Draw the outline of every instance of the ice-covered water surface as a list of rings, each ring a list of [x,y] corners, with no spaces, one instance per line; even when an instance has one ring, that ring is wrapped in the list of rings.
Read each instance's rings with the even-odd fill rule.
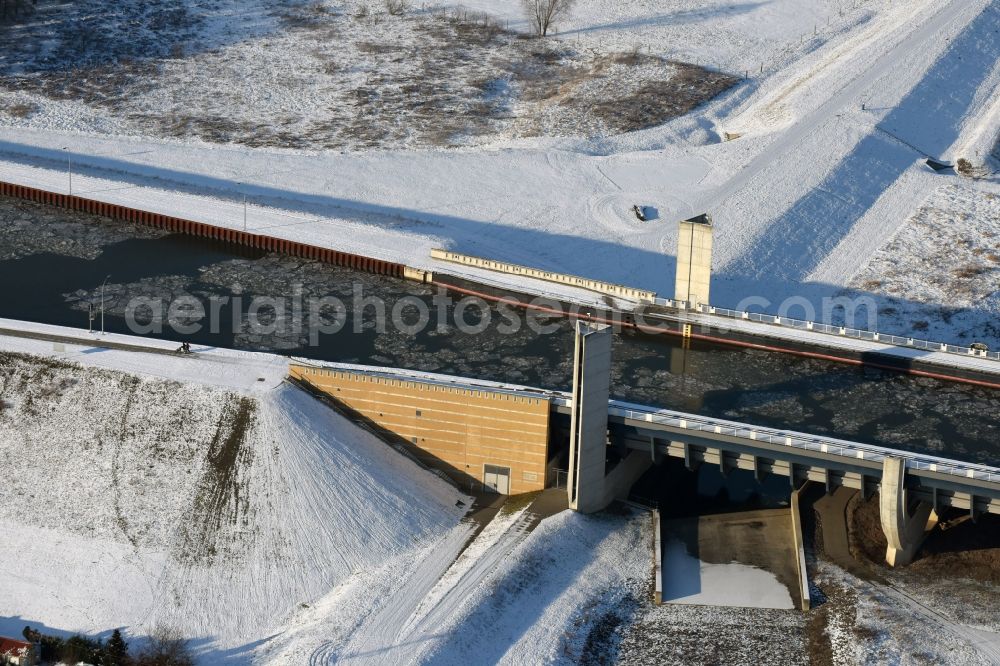
[[[441,295],[426,286],[293,258],[246,252],[230,246],[179,236],[165,236],[89,219],[68,226],[40,225],[14,253],[5,242],[0,257],[0,280],[11,286],[0,304],[1,316],[78,327],[88,326],[88,309],[93,306],[97,328],[103,287],[105,326],[110,331],[127,333],[126,306],[138,296],[165,305],[187,296],[189,305],[165,312],[160,337],[235,348],[275,351],[319,359],[385,365],[564,389],[571,382],[572,326],[567,320],[541,320],[547,333],[540,334],[522,318],[515,326],[504,312],[490,309],[490,324],[475,334],[483,314],[476,305],[456,310],[457,295],[442,307]],[[672,336],[653,337],[626,332],[615,337],[612,388],[615,397],[691,412],[990,463],[1000,462],[998,453],[1000,392],[765,352],[699,344],[683,350]],[[22,227],[23,210],[0,203],[0,239]],[[426,305],[431,322],[419,332],[401,330],[390,323],[395,309],[405,324],[416,323],[416,302]],[[328,328],[339,316],[344,323],[337,333],[319,333],[314,346],[309,332],[321,325]],[[271,304],[256,309],[256,326],[248,315],[257,296],[271,299]],[[308,303],[332,298],[343,304],[342,312],[328,300],[314,310]],[[214,327],[199,311],[216,312]],[[202,326],[187,334],[177,332],[194,323]],[[139,308],[135,318],[145,323]]]

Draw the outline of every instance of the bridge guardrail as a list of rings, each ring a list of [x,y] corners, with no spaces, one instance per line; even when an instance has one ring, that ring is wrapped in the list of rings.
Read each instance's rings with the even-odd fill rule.
[[[741,311],[701,304],[692,309],[696,312],[707,315],[745,320],[753,322],[815,332],[847,338],[890,344],[895,346],[984,358],[1000,362],[1000,351],[983,351],[968,347],[865,330],[832,325],[769,314]],[[662,306],[680,309],[687,309],[685,303],[671,299],[655,298],[654,303]]]
[[[1000,484],[1000,469],[978,464],[963,462],[819,436],[754,426],[665,410],[620,403],[613,400],[608,413],[625,418],[656,423],[680,428],[725,435],[753,441],[759,441],[811,451],[877,462],[881,462],[888,456],[906,459],[907,468],[929,471],[983,481]]]

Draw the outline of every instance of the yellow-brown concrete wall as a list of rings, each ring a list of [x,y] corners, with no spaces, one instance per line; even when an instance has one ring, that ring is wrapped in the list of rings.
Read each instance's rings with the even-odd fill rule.
[[[313,368],[293,364],[290,368],[290,377],[307,382],[371,421],[411,443],[412,447],[430,457],[439,459],[462,473],[482,482],[486,463],[510,468],[510,493],[517,494],[543,489],[545,484],[550,412],[548,400],[494,391],[465,389],[412,380],[401,380],[348,371]]]

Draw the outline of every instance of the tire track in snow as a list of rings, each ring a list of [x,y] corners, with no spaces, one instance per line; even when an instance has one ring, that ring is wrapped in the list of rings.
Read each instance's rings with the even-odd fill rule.
[[[736,132],[742,134],[763,128],[772,128],[787,116],[787,106],[783,103],[799,90],[806,90],[812,81],[817,85],[843,65],[849,67],[851,59],[878,42],[884,40],[890,26],[883,25],[882,21],[871,21],[867,26],[844,42],[837,44],[823,54],[801,74],[793,74],[791,79],[781,83],[774,89],[737,116],[733,121]],[[896,19],[896,27],[911,20],[924,8],[915,3],[910,8],[903,8],[907,13]],[[740,118],[749,117],[746,125],[740,125]]]
[[[491,574],[527,536],[538,521],[537,516],[525,510],[509,514],[500,514],[466,547],[466,543],[474,531],[474,525],[466,522],[467,530],[454,530],[447,540],[446,547],[438,547],[424,557],[410,577],[400,583],[394,596],[361,627],[354,632],[351,640],[339,651],[330,646],[322,647],[309,658],[312,665],[344,662],[355,664],[415,663],[440,635],[435,632],[460,609],[473,590],[487,579]]]
[[[445,619],[454,614],[468,597],[474,588],[484,581],[513,550],[523,541],[538,522],[538,517],[533,513],[521,511],[517,518],[486,552],[473,560],[470,567],[460,574],[457,581],[447,586],[440,598],[420,607],[404,629],[408,636],[416,635],[421,642],[425,636],[429,639],[429,633],[440,626]]]
[[[694,202],[695,208],[707,210],[717,209],[725,201],[747,187],[754,178],[768,167],[778,161],[815,129],[855,99],[868,87],[887,74],[910,54],[922,48],[938,34],[953,24],[970,21],[973,12],[968,11],[977,9],[974,3],[970,3],[959,11],[953,9],[953,2],[942,2],[936,12],[901,41],[840,88],[832,90],[828,98],[814,110],[802,117],[765,148],[742,169],[719,188],[700,197]]]
[[[472,535],[475,526],[469,523],[463,523],[464,529],[454,529],[446,536],[445,540],[429,550],[405,580],[401,580],[394,593],[381,601],[381,607],[352,632],[350,640],[340,649],[332,645],[321,646],[310,658],[309,663],[313,666],[343,662],[385,664],[392,650],[401,646],[400,630],[425,596],[450,567],[454,558]]]
[[[918,600],[892,583],[882,584],[872,582],[875,587],[894,599],[898,603],[904,606],[930,623],[939,626],[944,633],[951,634],[967,642],[989,664],[1000,664],[1000,635],[989,632],[984,632],[953,621],[934,609]]]

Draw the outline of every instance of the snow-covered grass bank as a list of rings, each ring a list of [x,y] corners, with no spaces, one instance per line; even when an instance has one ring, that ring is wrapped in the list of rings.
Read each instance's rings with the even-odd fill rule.
[[[902,328],[908,324],[915,334],[931,338],[1000,341],[996,317],[982,317],[979,312],[1000,313],[1000,185],[987,182],[972,184],[953,179],[951,183],[942,186],[910,217],[891,241],[877,252],[862,272],[851,281],[849,293],[875,293],[886,297],[879,313],[885,331],[890,325]]]
[[[190,640],[203,663],[332,663],[345,660],[380,663],[391,653],[399,663],[467,663],[470,650],[504,663],[604,661],[617,650],[618,636],[648,592],[650,526],[647,514],[628,510],[591,517],[565,512],[543,521],[522,504],[499,515],[469,544],[476,526],[462,518],[471,500],[283,380],[284,359],[263,354],[206,349],[189,358],[169,353],[170,344],[150,340],[133,351],[0,336],[0,466],[12,479],[0,489],[0,522],[11,546],[0,555],[0,633],[17,635],[26,623],[57,635],[78,632],[106,637],[117,626],[138,644],[157,627],[171,627]],[[127,337],[108,335],[107,342],[127,344]]]
[[[170,625],[193,640],[206,662],[245,654],[273,633],[289,615],[364,571],[377,577],[389,561],[412,549],[430,548],[456,523],[464,511],[455,502],[466,498],[304,394],[286,384],[260,395],[154,379],[6,352],[0,358],[0,463],[9,479],[0,490],[0,518],[11,545],[0,556],[5,574],[0,601],[4,633],[18,632],[25,622],[58,630],[101,634],[121,625],[140,638],[157,625]]]
[[[976,583],[956,579],[953,574],[945,574],[942,586],[948,589],[947,594],[930,601],[927,597],[927,588],[935,584],[924,577],[908,576],[905,571],[891,577],[889,582],[863,580],[826,561],[819,561],[814,583],[822,590],[823,604],[814,610],[811,621],[815,653],[823,663],[844,664],[871,663],[992,665],[1000,658],[1000,634],[995,633],[995,613],[992,608],[985,615],[992,616],[990,629],[976,627],[981,622],[969,622],[966,606],[970,601],[982,608],[991,606],[993,590],[970,594]]]

